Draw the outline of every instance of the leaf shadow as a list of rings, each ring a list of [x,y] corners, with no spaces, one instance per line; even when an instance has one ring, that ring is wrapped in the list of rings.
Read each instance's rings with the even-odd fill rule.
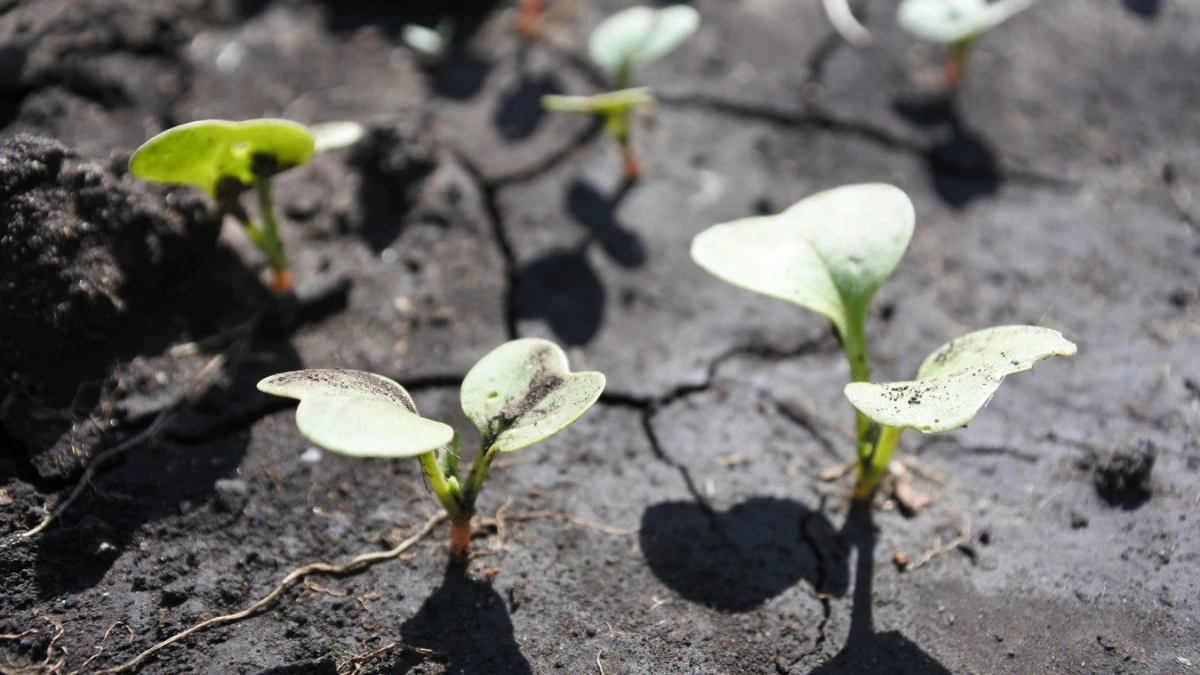
[[[1161,0],[1123,0],[1123,4],[1128,11],[1146,20],[1153,20],[1157,17],[1161,9]]]
[[[537,319],[545,321],[558,340],[569,346],[584,345],[591,341],[602,327],[606,311],[607,292],[597,271],[587,255],[595,244],[615,263],[627,270],[645,265],[647,255],[641,239],[617,220],[615,213],[634,185],[633,181],[625,180],[612,195],[603,195],[592,185],[576,179],[570,183],[564,197],[564,209],[574,221],[586,228],[586,235],[575,248],[551,250],[534,258],[520,272],[514,292],[514,308],[517,319]]]
[[[511,87],[500,93],[493,118],[493,123],[503,139],[510,142],[523,140],[533,135],[547,114],[541,105],[541,98],[546,95],[558,95],[563,93],[563,89],[556,74],[552,72],[540,73],[533,75],[528,74],[525,67],[524,48],[518,55],[518,79]]]
[[[940,93],[931,95],[903,95],[893,100],[893,110],[909,123],[919,128],[932,129],[939,134],[937,140],[923,152],[923,158],[935,192],[944,203],[956,209],[963,209],[974,200],[996,194],[1004,180],[995,148],[987,138],[964,123],[954,94]]]
[[[401,625],[401,641],[407,645],[431,650],[440,655],[429,657],[406,651],[384,672],[394,675],[404,675],[428,660],[433,659],[443,663],[445,675],[532,675],[533,671],[516,642],[510,617],[504,601],[491,585],[481,580],[470,578],[463,567],[452,562],[447,565],[441,585],[424,601],[418,613]]]
[[[805,579],[816,591],[840,597],[847,591],[848,580],[835,530],[823,514],[795,501],[770,497],[754,497],[724,512],[716,512],[698,502],[666,502],[651,506],[643,515],[638,542],[655,577],[684,598],[725,613],[751,611]]]

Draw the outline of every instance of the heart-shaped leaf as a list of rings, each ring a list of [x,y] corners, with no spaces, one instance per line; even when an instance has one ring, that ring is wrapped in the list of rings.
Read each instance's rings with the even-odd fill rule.
[[[357,122],[341,121],[318,124],[310,126],[309,130],[314,140],[314,154],[318,154],[348,147],[358,142],[366,134],[363,126]]]
[[[942,346],[924,361],[914,381],[885,383],[852,382],[845,389],[845,394],[856,408],[880,424],[898,428],[912,428],[935,433],[950,431],[966,425],[986,404],[1007,375],[1031,369],[1036,362],[1052,356],[1069,356],[1076,353],[1077,346],[1056,330],[1031,326],[1002,326],[977,331],[958,338]]]
[[[129,162],[130,172],[143,179],[160,183],[190,185],[201,188],[216,197],[218,183],[225,178],[233,178],[245,185],[253,185],[258,179],[254,166],[264,160],[270,163],[273,174],[307,162],[314,153],[314,138],[305,126],[288,120],[262,119],[242,122],[207,120],[183,124],[156,135],[136,150]]]
[[[540,102],[544,110],[551,112],[582,113],[605,115],[622,112],[633,107],[655,102],[648,87],[625,89],[588,96],[543,95]]]
[[[711,227],[694,238],[690,252],[694,261],[711,274],[734,285],[800,305],[829,318],[844,336],[848,327],[861,320],[874,293],[893,272],[911,241],[915,217],[912,203],[902,190],[887,184],[856,184],[830,189],[805,198],[778,215],[746,218]]]
[[[994,28],[1018,13],[1032,6],[1034,0],[996,0],[992,2],[985,0],[903,0],[897,8],[897,21],[902,28],[920,40],[943,44],[952,44],[971,39]]]
[[[700,23],[699,12],[687,5],[674,5],[662,9],[640,6],[632,7],[621,11],[604,20],[591,34],[589,42],[589,53],[593,62],[618,81],[626,79],[627,74],[668,54],[696,32]],[[625,86],[624,82],[618,82],[619,86]]]
[[[531,446],[568,427],[584,414],[598,399],[605,385],[605,377],[599,372],[570,373],[565,353],[553,343],[542,339],[526,338],[507,342],[483,357],[466,375],[461,388],[461,408],[481,432],[484,451],[512,452]]]
[[[316,444],[335,452],[360,457],[409,457],[436,450],[452,443],[454,432],[448,425],[420,417],[410,396],[401,385],[385,377],[367,372],[337,369],[314,369],[281,373],[264,379],[258,383],[258,389],[266,393],[300,400],[296,415],[297,427],[304,436]]]

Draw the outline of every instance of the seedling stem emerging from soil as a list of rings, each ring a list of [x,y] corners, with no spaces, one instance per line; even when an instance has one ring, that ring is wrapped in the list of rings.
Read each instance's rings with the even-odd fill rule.
[[[620,148],[624,172],[630,178],[636,180],[642,175],[640,163],[632,146],[631,137],[634,109],[654,101],[649,88],[631,88],[634,75],[638,69],[667,55],[694,34],[699,26],[700,18],[695,9],[686,5],[676,5],[661,9],[639,6],[628,8],[609,17],[594,30],[589,40],[589,55],[593,62],[608,75],[613,87],[609,93],[592,96],[569,96],[547,95],[540,100],[546,111],[593,114],[603,117],[605,130]]]
[[[709,273],[737,286],[797,304],[827,317],[836,329],[848,361],[851,382],[844,391],[856,410],[857,475],[854,496],[869,500],[887,469],[903,429],[916,428],[924,432],[944,433],[966,425],[991,397],[1006,375],[1030,369],[1035,362],[1049,356],[1074,354],[1076,346],[1056,331],[1040,327],[1006,326],[974,332],[944,345],[925,361],[913,382],[871,384],[865,324],[871,298],[882,284],[891,276],[911,241],[915,217],[912,203],[900,189],[882,183],[844,186],[812,195],[777,215],[747,218],[711,227],[693,240],[691,258]]]
[[[148,181],[176,185],[189,185],[202,189],[214,199],[221,210],[239,222],[250,241],[263,253],[274,275],[273,288],[280,295],[292,289],[291,274],[276,221],[272,185],[273,176],[307,162],[316,153],[352,144],[362,136],[362,126],[348,122],[332,123],[309,128],[292,121],[275,119],[241,121],[207,120],[183,124],[156,135],[136,150],[129,162],[130,173]],[[241,203],[242,194],[251,189],[257,194],[261,224],[255,224]]]
[[[417,457],[433,493],[451,520],[451,558],[457,564],[466,564],[470,554],[471,520],[475,512],[475,504],[496,453],[515,452],[535,444],[570,426],[597,401],[605,385],[605,376],[596,372],[570,373],[565,353],[550,341],[528,338],[505,343],[481,359],[467,374],[461,386],[461,407],[480,433],[480,447],[466,476],[460,482],[459,463],[462,438],[448,425],[421,417],[408,393],[401,385],[383,376],[359,371],[330,369],[293,371],[268,377],[257,385],[262,392],[301,400],[295,417],[300,433],[313,442],[334,452],[361,457]]]
[[[961,81],[970,49],[977,38],[1034,4],[1034,0],[903,0],[897,8],[897,21],[904,30],[920,40],[948,46],[949,52],[944,71],[944,85],[949,90],[957,89]]]

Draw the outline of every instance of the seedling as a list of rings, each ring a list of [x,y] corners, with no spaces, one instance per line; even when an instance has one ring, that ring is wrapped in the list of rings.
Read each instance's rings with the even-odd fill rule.
[[[401,39],[417,56],[422,63],[427,66],[434,66],[444,62],[449,53],[449,46],[454,34],[454,20],[446,17],[433,29],[414,24],[407,24],[402,28]]]
[[[950,90],[956,89],[961,81],[970,48],[977,38],[1031,6],[1036,0],[916,0],[903,0],[897,8],[897,20],[900,26],[919,40],[949,46],[949,55],[944,72],[945,86]]]
[[[911,202],[900,189],[881,183],[843,186],[812,195],[777,215],[747,218],[714,226],[694,238],[691,250],[693,260],[711,274],[734,285],[800,305],[828,318],[837,332],[849,364],[851,382],[845,393],[856,408],[857,476],[854,495],[869,500],[885,473],[902,430],[910,427],[937,434],[965,426],[986,403],[1006,375],[1030,369],[1035,362],[1049,356],[1074,354],[1076,346],[1052,329],[1018,326],[987,329],[954,340],[929,356],[914,381],[872,385],[864,324],[874,292],[893,274],[912,237],[915,215]]]
[[[360,457],[417,457],[433,491],[451,520],[451,555],[454,562],[465,565],[470,555],[471,521],[479,494],[495,454],[520,451],[556,434],[574,423],[597,401],[605,385],[605,376],[596,372],[570,373],[565,353],[551,342],[527,337],[505,343],[482,358],[465,376],[460,395],[462,410],[480,432],[480,446],[469,472],[460,480],[459,473],[461,438],[449,425],[420,417],[410,396],[401,385],[383,376],[359,371],[330,369],[294,371],[270,376],[257,384],[262,392],[301,400],[295,417],[299,431],[311,441],[334,452]]]
[[[604,119],[606,131],[621,149],[624,172],[633,180],[641,176],[640,164],[631,144],[632,113],[635,108],[654,101],[648,89],[630,89],[636,71],[668,54],[697,31],[700,20],[699,14],[689,5],[675,5],[661,9],[638,6],[618,12],[601,23],[593,32],[589,41],[589,54],[592,61],[608,75],[613,86],[609,93],[596,96],[544,96],[541,103],[547,111],[584,113],[599,115]]]
[[[335,123],[310,129],[298,123],[277,119],[241,121],[207,120],[183,124],[156,135],[136,150],[129,162],[130,172],[144,180],[166,184],[195,186],[209,193],[223,212],[232,216],[241,224],[248,238],[265,256],[274,274],[273,288],[280,295],[292,289],[290,270],[278,231],[271,183],[274,176],[308,161],[316,152],[344,146],[357,141],[362,134],[361,126],[353,123]],[[258,196],[261,224],[254,223],[241,203],[241,194],[253,188]]]

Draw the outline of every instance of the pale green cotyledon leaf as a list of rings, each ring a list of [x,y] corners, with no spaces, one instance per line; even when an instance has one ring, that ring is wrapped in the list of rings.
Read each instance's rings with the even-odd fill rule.
[[[594,63],[607,72],[610,77],[618,78],[668,54],[696,32],[700,23],[699,13],[692,7],[685,5],[675,5],[660,9],[638,6],[623,10],[607,18],[591,34],[589,42],[589,54]]]
[[[911,202],[901,189],[885,184],[854,184],[823,191],[802,200],[779,215],[746,218],[714,226],[693,238],[691,258],[706,271],[734,285],[800,305],[827,317],[843,334],[853,317],[861,314],[880,285],[894,272],[912,237],[915,216]]]
[[[153,137],[136,150],[129,162],[130,172],[140,178],[154,182],[196,186],[215,196],[218,183],[222,178],[233,178],[248,186],[258,179],[253,169],[256,155],[273,160],[275,173],[307,162],[314,153],[314,138],[306,126],[287,120],[263,119],[239,122],[220,120],[205,120],[184,124],[165,131]]]
[[[1052,356],[1069,356],[1076,353],[1077,346],[1053,329],[1030,326],[1002,326],[977,331],[958,338],[942,346],[924,361],[914,381],[885,383],[852,382],[845,389],[845,394],[855,407],[878,423],[898,428],[913,428],[926,432],[940,433],[966,426],[989,400],[1006,376],[1031,369],[1036,362]]]
[[[943,44],[952,44],[973,38],[999,25],[1018,13],[1032,6],[1035,0],[996,0],[992,2],[985,0],[903,0],[897,8],[897,21],[902,28],[920,40]]]
[[[630,108],[655,102],[648,87],[625,89],[588,96],[543,95],[540,100],[543,109],[550,112],[583,113],[588,114],[607,115],[620,112]]]
[[[348,121],[339,121],[310,125],[309,130],[314,140],[314,153],[318,154],[348,147],[358,142],[365,134],[365,129],[360,123]]]
[[[439,449],[453,442],[454,430],[447,425],[420,417],[411,398],[401,385],[385,377],[361,371],[334,369],[314,369],[281,373],[264,379],[258,383],[258,389],[266,393],[300,400],[296,415],[297,427],[304,436],[321,447],[343,454],[362,457],[410,457]]]
[[[605,384],[605,377],[599,372],[570,373],[565,352],[550,341],[534,338],[524,338],[505,343],[482,358],[466,375],[461,388],[461,404],[464,412],[480,431],[485,451],[512,452],[531,446],[570,426],[590,408],[600,396]]]

